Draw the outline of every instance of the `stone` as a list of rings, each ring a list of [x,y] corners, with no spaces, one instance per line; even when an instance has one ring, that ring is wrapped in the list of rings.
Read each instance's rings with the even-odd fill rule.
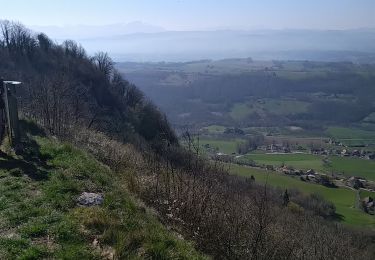
[[[104,200],[104,198],[102,194],[97,193],[93,193],[83,192],[77,199],[78,204],[82,206],[87,206],[87,207],[100,205],[103,204]]]

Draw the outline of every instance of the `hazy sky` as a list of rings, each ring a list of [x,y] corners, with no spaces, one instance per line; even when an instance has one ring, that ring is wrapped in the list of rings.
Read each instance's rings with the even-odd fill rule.
[[[359,28],[375,28],[375,0],[0,0],[1,12],[0,19],[16,20],[28,25],[97,25],[119,23],[128,23],[134,21],[138,21],[164,27],[169,30],[195,30],[213,28],[249,29],[258,28],[280,29],[287,28],[334,29]]]

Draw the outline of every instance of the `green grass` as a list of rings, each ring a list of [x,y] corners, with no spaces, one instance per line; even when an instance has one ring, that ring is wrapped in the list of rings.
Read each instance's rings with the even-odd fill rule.
[[[289,115],[301,113],[306,112],[308,108],[309,103],[301,101],[289,99],[263,99],[261,100],[257,100],[249,101],[245,103],[237,103],[233,105],[231,110],[230,115],[233,119],[238,121],[244,119],[251,114],[255,112],[260,115],[264,115],[265,113],[269,113],[277,115]]]
[[[234,104],[230,112],[230,116],[235,120],[240,120],[244,119],[248,116],[254,112],[256,112],[256,110],[252,108],[246,103],[237,103],[235,104]]]
[[[298,179],[279,174],[237,165],[231,165],[231,173],[241,176],[248,177],[252,175],[255,177],[256,182],[263,183],[267,183],[271,186],[278,187],[284,189],[289,189],[294,188],[299,190],[304,193],[310,194],[315,193],[320,195],[328,201],[331,201],[336,207],[336,212],[343,216],[343,222],[349,225],[367,227],[375,228],[375,217],[367,214],[354,207],[356,195],[355,191],[344,188],[329,188],[319,185],[303,182]]]
[[[260,164],[279,166],[283,165],[282,164],[300,169],[306,170],[311,169],[319,170],[323,170],[322,157],[309,154],[270,154],[258,153],[256,154],[248,154],[243,157],[249,159],[250,159]]]
[[[309,105],[309,103],[301,101],[293,100],[280,100],[268,99],[270,100],[266,100],[264,105],[263,106],[266,110],[274,114],[281,115],[285,115],[296,114],[306,112]]]
[[[332,166],[326,171],[332,171],[344,173],[347,176],[356,176],[363,177],[369,180],[375,181],[375,161],[371,160],[366,160],[362,159],[333,156],[329,158],[332,163]]]
[[[327,134],[333,138],[339,140],[344,143],[344,144],[353,146],[358,145],[374,144],[375,142],[375,131],[361,130],[363,129],[344,127],[329,127],[326,131]]]
[[[216,139],[204,138],[200,138],[200,142],[201,146],[203,146],[207,144],[212,148],[218,151],[218,152],[222,152],[227,154],[236,153],[237,151],[237,145],[242,142],[244,142],[244,140],[242,139],[234,139],[228,140],[222,139],[224,140]]]
[[[225,126],[217,125],[209,125],[211,126],[203,127],[202,129],[203,131],[207,131],[208,134],[223,134],[226,129],[226,127]]]
[[[121,182],[123,177],[116,175],[107,167],[100,163],[91,156],[69,144],[61,143],[42,136],[29,136],[25,144],[25,149],[22,155],[18,156],[6,155],[0,156],[0,259],[102,259],[100,249],[92,247],[93,238],[98,238],[101,245],[112,249],[118,259],[138,259],[142,258],[165,259],[204,259],[188,241],[180,240],[171,233],[146,209],[140,208]],[[76,199],[82,191],[103,193],[105,200],[102,206],[84,208],[76,206]]]
[[[375,192],[368,191],[364,190],[361,190],[360,193],[361,200],[362,199],[366,197],[373,197],[371,198],[375,199]]]
[[[305,170],[312,169],[322,172],[327,173],[342,173],[347,176],[356,176],[366,178],[366,179],[375,181],[375,162],[370,160],[361,159],[335,156],[330,156],[329,160],[331,164],[329,166],[325,166],[322,161],[323,157],[318,155],[304,154],[258,154],[249,154],[244,156],[243,159],[249,159],[261,164],[279,166],[283,164],[299,169]]]

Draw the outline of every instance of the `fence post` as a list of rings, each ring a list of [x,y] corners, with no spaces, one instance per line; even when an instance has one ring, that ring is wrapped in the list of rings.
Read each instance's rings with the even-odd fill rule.
[[[2,140],[4,132],[5,124],[5,106],[3,98],[3,93],[5,88],[4,87],[4,82],[2,78],[0,78],[0,141]]]
[[[4,104],[7,120],[7,126],[8,134],[11,146],[16,146],[19,142],[19,134],[18,115],[17,100],[15,96],[15,84],[11,82],[3,82],[3,98]]]

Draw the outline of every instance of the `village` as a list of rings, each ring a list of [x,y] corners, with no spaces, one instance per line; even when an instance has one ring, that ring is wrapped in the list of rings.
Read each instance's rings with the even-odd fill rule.
[[[211,159],[227,163],[232,163],[249,167],[277,173],[298,179],[303,182],[306,182],[332,188],[345,187],[357,191],[362,191],[375,192],[375,182],[359,176],[353,176],[339,172],[325,172],[314,169],[300,169],[297,167],[293,167],[285,163],[281,163],[280,165],[260,163],[253,160],[245,159],[243,154],[234,153],[230,154],[215,151],[215,149],[206,144],[204,146],[208,152]],[[355,149],[351,150],[343,145],[341,150],[337,144],[333,143],[328,144],[336,146],[333,148],[311,148],[309,152],[298,150],[292,150],[290,145],[274,144],[257,146],[257,152],[266,155],[278,155],[307,154],[319,156],[321,157],[322,164],[330,165],[329,156],[334,156],[348,158],[354,158],[366,160],[375,160],[375,152]],[[369,214],[374,215],[375,213],[375,207],[374,198],[370,196],[367,196],[363,198],[358,198],[358,204],[360,209]]]

